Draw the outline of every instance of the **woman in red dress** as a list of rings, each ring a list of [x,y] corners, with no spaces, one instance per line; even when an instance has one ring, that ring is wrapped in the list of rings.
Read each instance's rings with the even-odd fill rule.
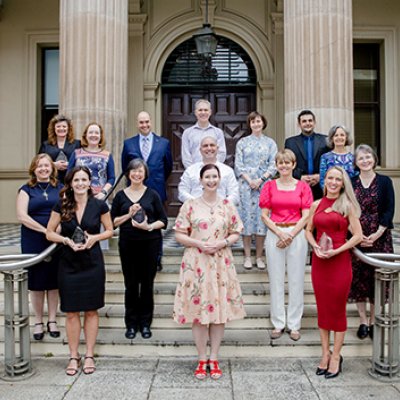
[[[313,248],[312,267],[312,281],[316,299],[318,319],[318,325],[320,332],[322,351],[322,358],[316,372],[317,375],[323,375],[328,379],[337,377],[341,371],[341,367],[343,359],[340,354],[347,326],[346,305],[352,279],[352,267],[350,250],[362,241],[362,231],[359,219],[360,213],[360,207],[355,197],[349,177],[342,167],[335,166],[327,170],[324,187],[324,198],[313,203],[310,212],[310,217],[306,231],[306,237]],[[323,246],[320,240],[323,233],[331,239],[332,246]],[[331,353],[329,341],[330,331],[334,331],[334,341],[333,350]],[[346,241],[349,229],[352,233],[352,237]],[[316,228],[316,238],[312,234]]]

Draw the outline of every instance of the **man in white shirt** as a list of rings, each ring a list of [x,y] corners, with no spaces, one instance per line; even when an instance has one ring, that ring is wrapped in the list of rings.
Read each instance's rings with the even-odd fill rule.
[[[221,178],[220,184],[217,192],[222,198],[226,198],[236,205],[239,201],[239,187],[233,169],[221,162],[217,161],[218,147],[217,140],[212,136],[205,136],[200,143],[200,152],[202,157],[202,161],[196,163],[187,168],[181,177],[178,189],[178,199],[183,202],[189,199],[196,198],[202,195],[202,187],[200,183],[200,171],[203,166],[207,164],[215,164],[218,168],[220,170]]]
[[[202,160],[202,157],[200,153],[200,143],[203,138],[210,135],[216,139],[218,146],[218,153],[217,158],[219,162],[224,162],[226,158],[226,148],[224,135],[222,130],[210,124],[209,119],[211,115],[211,104],[208,100],[200,99],[195,104],[195,110],[194,112],[198,122],[194,125],[184,130],[182,137],[181,152],[182,162],[185,169],[191,165]]]

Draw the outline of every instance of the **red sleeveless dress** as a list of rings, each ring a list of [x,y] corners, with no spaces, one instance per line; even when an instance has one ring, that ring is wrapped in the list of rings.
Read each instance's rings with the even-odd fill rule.
[[[351,255],[350,251],[345,251],[329,259],[322,259],[313,254],[312,257],[312,282],[316,299],[318,320],[318,328],[340,332],[346,331],[347,327],[346,304],[352,281],[352,270]],[[316,240],[318,242],[323,232],[332,238],[334,249],[339,247],[345,243],[348,231],[349,222],[347,218],[336,212],[324,212],[327,208],[331,207],[336,199],[330,199],[323,197],[313,217],[313,222],[317,232]]]

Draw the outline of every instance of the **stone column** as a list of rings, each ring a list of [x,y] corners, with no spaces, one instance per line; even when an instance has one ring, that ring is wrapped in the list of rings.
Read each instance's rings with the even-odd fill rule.
[[[310,109],[316,114],[317,122],[316,131],[326,133],[333,124],[345,124],[353,133],[353,74],[352,51],[352,0],[284,0],[284,35],[285,57],[285,118],[286,136],[291,136],[298,132],[297,123],[297,113],[303,109]]]
[[[120,164],[119,160],[126,128],[127,110],[128,42],[128,0],[60,0],[60,111],[73,120],[75,136],[80,139],[84,127],[91,121],[96,121],[102,125],[106,134],[106,148],[112,152],[118,172]]]
[[[277,143],[279,148],[283,148],[285,137],[285,109],[284,98],[285,100],[284,91],[285,85],[284,62],[284,39],[283,32],[284,34],[283,21],[283,1],[279,0],[277,3],[277,8],[276,12],[271,13],[272,29],[273,36],[272,37],[274,56],[274,62],[276,66],[274,79],[275,93],[275,128]]]

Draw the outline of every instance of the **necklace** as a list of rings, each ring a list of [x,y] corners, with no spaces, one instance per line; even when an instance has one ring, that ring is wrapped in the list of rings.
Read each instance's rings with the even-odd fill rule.
[[[50,185],[50,181],[47,185],[46,188],[43,188],[40,184],[40,182],[38,182],[38,187],[42,190],[43,194],[42,192],[43,197],[45,197],[45,200],[48,201],[48,196],[47,189],[48,189]]]
[[[210,210],[210,214],[213,215],[214,213],[214,207],[218,204],[219,200],[217,197],[217,200],[212,204],[208,203],[203,197],[202,195],[200,198],[203,203],[208,207],[209,207]]]

